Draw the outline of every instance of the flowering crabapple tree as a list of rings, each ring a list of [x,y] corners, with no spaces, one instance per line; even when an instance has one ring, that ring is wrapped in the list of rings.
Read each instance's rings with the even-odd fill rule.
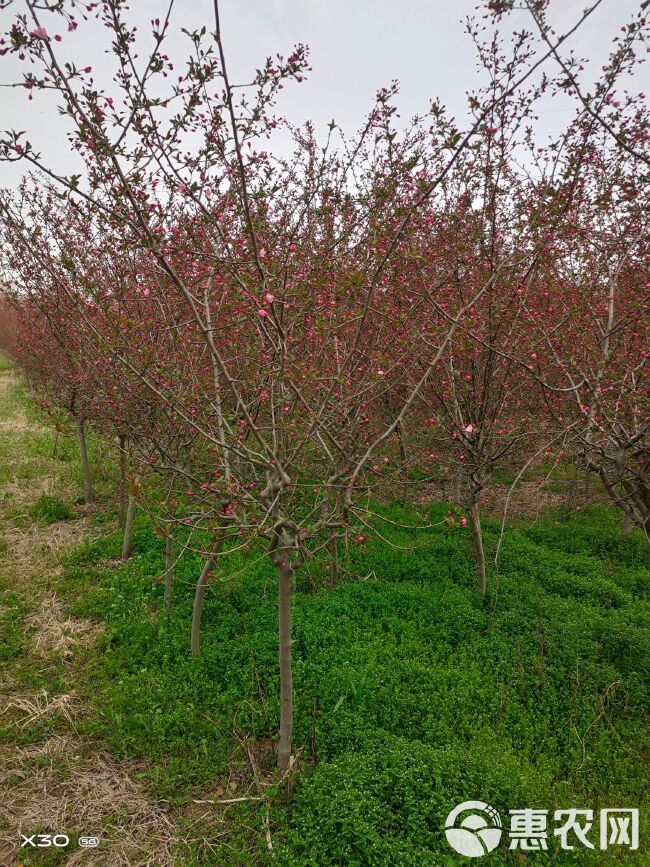
[[[516,170],[516,131],[530,112],[534,95],[520,95],[520,107],[508,118],[508,106],[501,104],[489,129],[482,171],[483,191],[466,182],[466,195],[479,205],[472,216],[478,230],[464,229],[475,248],[474,264],[481,262],[494,280],[494,288],[467,312],[447,350],[439,374],[428,383],[440,412],[432,415],[424,424],[440,423],[457,446],[454,455],[460,464],[464,503],[469,509],[478,562],[479,590],[485,587],[485,570],[477,505],[479,492],[498,462],[518,456],[527,466],[541,455],[550,456],[550,448],[579,440],[581,461],[598,475],[611,496],[630,517],[636,508],[637,522],[645,528],[644,508],[647,430],[641,420],[647,417],[647,379],[644,375],[646,333],[639,323],[647,320],[642,281],[636,273],[636,297],[628,295],[617,317],[614,313],[614,291],[608,276],[608,300],[597,306],[582,279],[594,282],[596,273],[630,265],[629,251],[620,234],[639,242],[639,185],[628,178],[623,195],[614,196],[621,162],[628,164],[628,172],[647,177],[648,126],[643,93],[617,101],[614,88],[638,63],[635,52],[648,30],[642,13],[614,40],[615,48],[591,94],[585,94],[575,79],[584,67],[552,50],[562,73],[554,82],[541,85],[554,93],[564,90],[577,99],[577,115],[559,141],[546,148],[536,147],[528,130],[523,141],[530,154],[525,163],[537,169],[523,182]],[[575,331],[578,323],[603,344],[589,349],[590,359],[599,358],[597,370],[585,368],[550,390],[545,376],[555,371],[556,353],[538,344],[536,333],[541,319],[552,310],[554,317],[548,341],[564,340],[565,358],[575,358],[575,345],[591,345]],[[617,364],[624,360],[618,387],[608,386],[618,397],[607,417],[616,420],[616,429],[595,437],[596,403],[602,402],[602,365]],[[595,244],[592,227],[606,225],[610,241],[599,244],[600,266],[584,269],[584,258],[564,243],[567,234],[573,237],[577,223],[583,225],[583,239]],[[545,20],[545,4],[527,4],[547,46],[551,31]],[[581,433],[580,416],[557,408],[568,395],[588,421]],[[571,272],[560,294],[558,274],[546,272],[549,261]],[[471,281],[471,271],[460,251],[455,274]],[[622,425],[623,407],[630,392],[634,400],[627,413],[634,423]],[[596,396],[586,401],[577,399],[589,382]],[[594,186],[593,177],[597,165],[607,176]],[[607,316],[601,321],[592,319],[597,309]],[[576,310],[583,301],[587,305],[581,317]],[[630,466],[641,476],[632,482]],[[625,215],[632,200],[634,216]],[[615,225],[618,229],[616,244],[611,237]]]
[[[168,609],[171,601],[174,525],[186,522],[182,505],[186,486],[201,488],[194,461],[198,431],[179,427],[174,408],[185,400],[191,404],[194,377],[187,348],[188,327],[179,328],[178,312],[163,291],[150,299],[152,286],[161,287],[154,281],[145,282],[133,256],[126,249],[116,258],[114,249],[121,244],[106,225],[98,238],[84,203],[73,203],[46,187],[23,194],[20,207],[7,205],[4,227],[7,268],[13,273],[12,288],[18,305],[25,308],[25,321],[34,321],[33,311],[26,310],[26,298],[40,298],[58,310],[66,309],[65,325],[77,338],[65,346],[85,376],[85,389],[93,395],[93,420],[95,429],[119,440],[121,472],[130,468],[130,488],[137,493],[142,506],[147,499],[150,514],[162,525],[165,539],[165,604]],[[48,341],[25,339],[22,360],[26,371],[39,364],[41,346],[46,350]],[[122,558],[130,557],[135,498],[132,494],[126,516]],[[165,401],[153,401],[143,378],[132,373],[134,362],[158,388],[165,387]],[[161,503],[154,484],[151,497],[144,496],[152,487],[146,476],[155,477],[166,493]],[[38,245],[33,245],[33,224],[43,225]],[[118,357],[129,357],[133,364],[126,368],[117,362]],[[50,369],[40,364],[42,376]],[[65,377],[66,368],[55,368]],[[210,369],[198,364],[198,371]]]
[[[649,298],[648,266],[650,259],[650,238],[645,217],[648,210],[648,163],[615,144],[607,131],[602,130],[588,142],[588,171],[577,192],[573,215],[557,247],[560,254],[547,263],[556,289],[554,308],[547,308],[537,322],[541,351],[550,359],[543,382],[549,405],[554,405],[556,426],[572,426],[577,460],[601,481],[602,488],[611,501],[621,508],[628,522],[636,524],[650,540],[650,490],[648,472],[650,421],[650,389],[648,384]],[[643,148],[648,153],[647,114],[631,102],[626,108],[638,125],[638,133],[631,137],[637,151]],[[629,130],[635,129],[630,118],[620,122]]]
[[[5,296],[7,302],[14,300],[13,324],[15,332],[7,346],[26,372],[29,382],[39,396],[45,409],[58,408],[72,417],[77,431],[84,481],[84,499],[87,506],[94,502],[93,480],[86,440],[87,421],[94,415],[95,396],[88,379],[88,362],[81,347],[82,338],[71,326],[70,310],[66,308],[66,302],[51,293],[40,293],[37,288],[46,277],[46,264],[37,255],[32,262],[29,285],[21,287],[28,291],[16,296],[18,272],[25,262],[21,260],[21,245],[15,242],[13,217],[5,199],[0,197],[0,210],[3,216],[1,260],[13,277],[12,284],[6,287]],[[38,228],[30,233],[30,245],[37,248],[39,241]],[[9,244],[4,244],[8,233],[12,236]]]
[[[424,254],[418,242],[417,214],[431,201],[498,106],[506,103],[552,54],[552,48],[519,61],[517,37],[507,87],[482,95],[469,128],[463,133],[435,104],[429,117],[397,134],[393,87],[381,91],[361,131],[349,140],[332,124],[324,147],[310,124],[294,129],[272,113],[284,82],[302,80],[308,70],[308,50],[299,44],[288,57],[271,57],[244,88],[230,82],[217,10],[216,30],[187,33],[192,53],[180,75],[165,50],[173,3],[163,19],[152,21],[152,49],[141,49],[123,0],[89,3],[27,1],[5,36],[5,51],[25,58],[31,65],[21,86],[57,95],[70,127],[70,143],[85,165],[85,175],[67,177],[54,172],[23,134],[9,131],[0,139],[0,150],[6,159],[22,160],[49,176],[69,198],[88,204],[89,236],[108,259],[106,236],[113,242],[118,274],[121,260],[135,255],[138,273],[125,284],[110,278],[106,290],[96,279],[83,286],[94,306],[117,304],[138,285],[147,300],[141,317],[146,321],[158,304],[166,312],[141,353],[88,312],[88,303],[74,307],[88,329],[156,402],[154,430],[166,413],[179,432],[174,460],[157,460],[156,471],[168,479],[196,477],[188,495],[198,503],[194,525],[210,531],[203,587],[222,550],[262,540],[278,575],[280,699],[279,772],[291,767],[292,728],[291,599],[293,577],[305,560],[330,547],[343,527],[362,511],[358,500],[382,478],[378,471],[448,347],[462,317],[487,292],[489,281],[451,299],[438,327],[424,332],[418,316],[433,305],[436,285],[425,281],[416,294],[409,282]],[[111,35],[115,73],[110,94],[94,79],[92,69],[65,61],[65,27],[75,29],[79,16],[96,15]],[[272,155],[265,142],[279,126],[291,135],[295,152],[284,159]],[[388,418],[375,407],[387,405],[386,396],[401,393]],[[430,118],[435,115],[440,140],[431,146]],[[131,431],[138,443],[151,445],[153,437]],[[181,346],[185,359],[178,369],[171,364]],[[198,439],[191,451],[181,446],[190,436]]]
[[[423,330],[434,330],[449,317],[451,299],[477,296],[475,303],[467,306],[432,376],[418,397],[416,426],[424,455],[434,452],[455,477],[455,500],[468,510],[476,556],[478,592],[486,592],[486,566],[479,509],[482,493],[494,472],[509,461],[527,459],[545,427],[540,390],[529,374],[530,359],[523,363],[509,352],[516,343],[521,354],[534,356],[524,301],[538,277],[539,255],[552,236],[552,222],[545,220],[543,238],[537,230],[540,216],[532,209],[536,187],[550,183],[558,164],[550,150],[535,147],[529,122],[539,97],[558,83],[546,81],[518,93],[515,99],[499,101],[485,123],[473,147],[463,154],[442,187],[438,210],[421,211],[420,243],[425,254],[413,277],[418,285],[437,284],[430,315],[422,320]],[[480,55],[490,57],[491,80],[485,91],[494,94],[508,88],[535,45],[530,33],[520,33],[514,62],[508,62],[496,37],[484,44],[477,28],[471,30]],[[517,154],[534,152],[533,170],[523,177],[517,166]],[[470,109],[485,102],[485,93],[470,96]]]

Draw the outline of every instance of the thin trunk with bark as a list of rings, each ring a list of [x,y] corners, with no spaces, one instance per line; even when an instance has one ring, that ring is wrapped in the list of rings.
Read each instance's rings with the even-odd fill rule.
[[[288,564],[281,563],[278,568],[279,576],[279,652],[280,674],[280,735],[278,749],[278,769],[281,776],[289,769],[292,745],[293,711],[292,652],[292,616],[291,609],[292,579],[291,570]]]
[[[486,591],[486,567],[482,536],[482,532],[478,507],[474,504],[470,509],[470,520],[474,545],[477,559],[477,589],[483,596]]]
[[[403,476],[402,499],[406,500],[408,496],[408,480],[407,457],[403,433],[403,427],[401,423],[397,427],[396,432],[400,457],[400,461],[401,475]]]
[[[574,463],[572,476],[569,484],[567,500],[567,508],[571,511],[573,511],[579,472],[577,465]]]
[[[198,580],[195,592],[191,630],[191,653],[196,656],[200,651],[200,638],[201,622],[205,589],[209,578],[209,574],[214,563],[215,556],[211,554],[206,561],[204,565]]]
[[[460,470],[456,470],[454,477],[454,481],[453,502],[457,505],[462,505],[462,493],[461,478],[461,474]]]
[[[173,575],[174,563],[174,546],[173,523],[171,511],[173,498],[173,487],[175,479],[175,473],[170,481],[165,502],[165,509],[167,517],[169,521],[166,528],[165,537],[165,562],[164,585],[164,607],[166,614],[170,613],[171,608]]]
[[[132,543],[133,527],[136,505],[134,496],[130,496],[126,513],[124,528],[124,534],[122,547],[121,558],[124,562],[130,558],[132,551]]]
[[[172,530],[168,529],[165,540],[165,568],[164,591],[164,608],[166,613],[169,614],[171,607],[172,594],[173,566],[174,561],[173,556],[173,537]]]
[[[328,540],[328,549],[330,561],[330,583],[333,587],[338,583],[339,571],[338,552],[337,537],[336,533],[332,531]]]
[[[118,513],[118,523],[120,527],[124,527],[126,516],[128,495],[127,494],[127,467],[126,438],[123,434],[118,437],[119,467],[119,490]]]
[[[631,531],[633,525],[631,517],[629,513],[625,511],[624,516],[623,524],[621,532],[621,542],[627,539]]]
[[[82,416],[78,414],[75,417],[77,427],[79,444],[84,478],[84,500],[86,505],[93,504],[94,500],[92,475],[89,460],[86,441],[84,420]]]
[[[202,614],[205,589],[209,579],[211,570],[218,554],[222,546],[224,538],[224,534],[222,531],[213,542],[212,550],[205,562],[197,583],[193,607],[193,611],[191,631],[191,651],[194,656],[200,652],[200,635]]]

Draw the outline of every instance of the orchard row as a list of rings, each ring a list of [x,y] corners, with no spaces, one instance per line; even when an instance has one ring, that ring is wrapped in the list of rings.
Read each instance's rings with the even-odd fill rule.
[[[54,4],[46,23],[36,3],[28,2],[29,14],[15,18],[2,50],[30,62],[25,87],[57,94],[85,175],[60,176],[38,155],[23,133],[6,133],[0,142],[3,159],[25,161],[40,171],[1,197],[2,339],[45,406],[68,414],[78,430],[88,503],[94,490],[85,441],[87,427],[116,446],[125,534],[123,557],[128,559],[135,503],[153,513],[166,538],[165,604],[171,605],[174,564],[185,549],[200,550],[206,560],[197,584],[190,645],[198,653],[202,599],[207,582],[220,580],[219,553],[261,543],[278,571],[281,689],[280,772],[291,766],[291,591],[294,573],[310,558],[326,556],[335,582],[341,541],[359,543],[382,526],[371,504],[389,495],[418,504],[441,478],[452,480],[457,511],[449,520],[456,533],[469,524],[476,553],[478,592],[487,592],[480,514],[481,494],[505,465],[517,474],[570,462],[597,476],[608,498],[650,537],[648,340],[650,287],[649,191],[650,136],[644,95],[623,90],[647,38],[647,23],[640,16],[619,31],[608,63],[588,93],[579,81],[582,69],[547,23],[545,4],[529,4],[534,27],[505,36],[509,4],[488,4],[488,15],[468,25],[487,83],[469,97],[470,126],[463,132],[438,103],[403,129],[395,112],[396,86],[381,90],[360,132],[349,139],[332,122],[325,144],[309,124],[296,129],[272,113],[286,80],[302,81],[309,67],[305,46],[266,62],[249,87],[239,91],[229,81],[220,31],[189,34],[193,55],[179,76],[163,50],[170,20],[152,22],[153,49],[141,59],[121,2],[86,4],[113,35],[114,95],[95,84],[91,67],[78,68],[60,58],[61,32],[76,30],[75,3]],[[541,145],[535,126],[537,106],[554,98],[571,101],[570,121],[555,140]],[[292,155],[283,159],[262,147],[279,125],[292,139]]]

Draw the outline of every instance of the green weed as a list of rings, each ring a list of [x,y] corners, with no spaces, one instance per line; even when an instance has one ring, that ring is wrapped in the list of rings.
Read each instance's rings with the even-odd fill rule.
[[[56,497],[47,495],[42,495],[30,509],[30,515],[34,520],[41,521],[48,524],[71,519],[74,515],[72,508],[66,503]]]
[[[498,575],[493,569],[485,601],[474,593],[474,563],[466,530],[385,530],[394,545],[412,545],[408,551],[375,540],[354,546],[345,564],[349,580],[328,591],[311,592],[299,577],[294,604],[295,748],[303,750],[303,770],[293,799],[274,806],[275,863],[286,865],[441,864],[451,855],[441,827],[448,811],[461,800],[480,796],[502,811],[527,805],[596,807],[603,802],[636,807],[645,801],[642,753],[648,742],[643,723],[650,681],[650,610],[643,540],[636,534],[621,544],[619,516],[603,508],[572,515],[554,514],[533,526],[524,525],[506,532]],[[103,618],[107,625],[89,680],[98,714],[89,729],[120,754],[144,758],[151,793],[182,804],[227,773],[236,752],[233,728],[255,739],[274,735],[278,724],[275,572],[257,551],[223,557],[217,574],[232,575],[249,565],[244,574],[207,594],[201,657],[188,655],[192,586],[201,567],[198,558],[186,557],[177,570],[173,612],[167,619],[162,610],[163,544],[140,515],[135,540],[136,556],[116,571],[113,560],[120,548],[117,534],[86,546],[69,561],[66,580],[77,614]],[[376,509],[395,521],[423,521],[399,505]],[[495,552],[498,525],[485,520],[486,550]],[[217,845],[213,863],[239,863]],[[261,812],[253,809],[246,818],[261,830]],[[585,850],[564,863],[591,863]],[[445,511],[435,505],[428,514],[433,525]],[[507,854],[494,854],[493,863],[511,863]]]

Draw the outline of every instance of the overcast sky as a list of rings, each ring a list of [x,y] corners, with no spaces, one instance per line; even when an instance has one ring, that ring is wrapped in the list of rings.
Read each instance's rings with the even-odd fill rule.
[[[437,96],[460,121],[464,118],[465,92],[479,84],[472,43],[463,30],[463,20],[475,10],[475,0],[244,0],[221,0],[222,29],[233,81],[245,81],[270,53],[287,53],[297,41],[310,45],[313,71],[305,83],[286,88],[278,110],[295,123],[311,117],[321,132],[332,118],[349,133],[359,128],[377,89],[396,78],[402,86],[398,104],[403,119],[426,111],[431,99]],[[76,169],[76,158],[68,151],[64,121],[58,117],[49,94],[35,93],[31,102],[24,89],[1,88],[0,127],[29,130],[29,139],[55,169],[68,175]],[[578,54],[588,58],[595,73],[606,60],[615,31],[639,9],[639,0],[606,0],[581,29],[571,44]],[[91,63],[99,81],[112,68],[104,54],[106,33],[93,22],[64,37],[62,47],[85,65]],[[187,54],[180,28],[213,27],[213,0],[177,0],[169,53],[179,59]],[[551,0],[551,18],[561,33],[579,18],[587,0]],[[146,31],[151,18],[162,16],[166,0],[132,0],[131,20]],[[543,135],[561,131],[567,119],[566,110],[555,103],[545,106],[539,120]],[[13,57],[0,58],[0,83],[19,81],[26,67]],[[23,165],[0,163],[0,186],[14,186],[24,170]],[[633,83],[633,90],[647,92],[650,87],[650,66],[645,64]],[[0,29],[5,30],[13,15],[0,11]],[[23,0],[14,0],[13,13],[24,7]],[[518,13],[520,22],[530,20]]]

